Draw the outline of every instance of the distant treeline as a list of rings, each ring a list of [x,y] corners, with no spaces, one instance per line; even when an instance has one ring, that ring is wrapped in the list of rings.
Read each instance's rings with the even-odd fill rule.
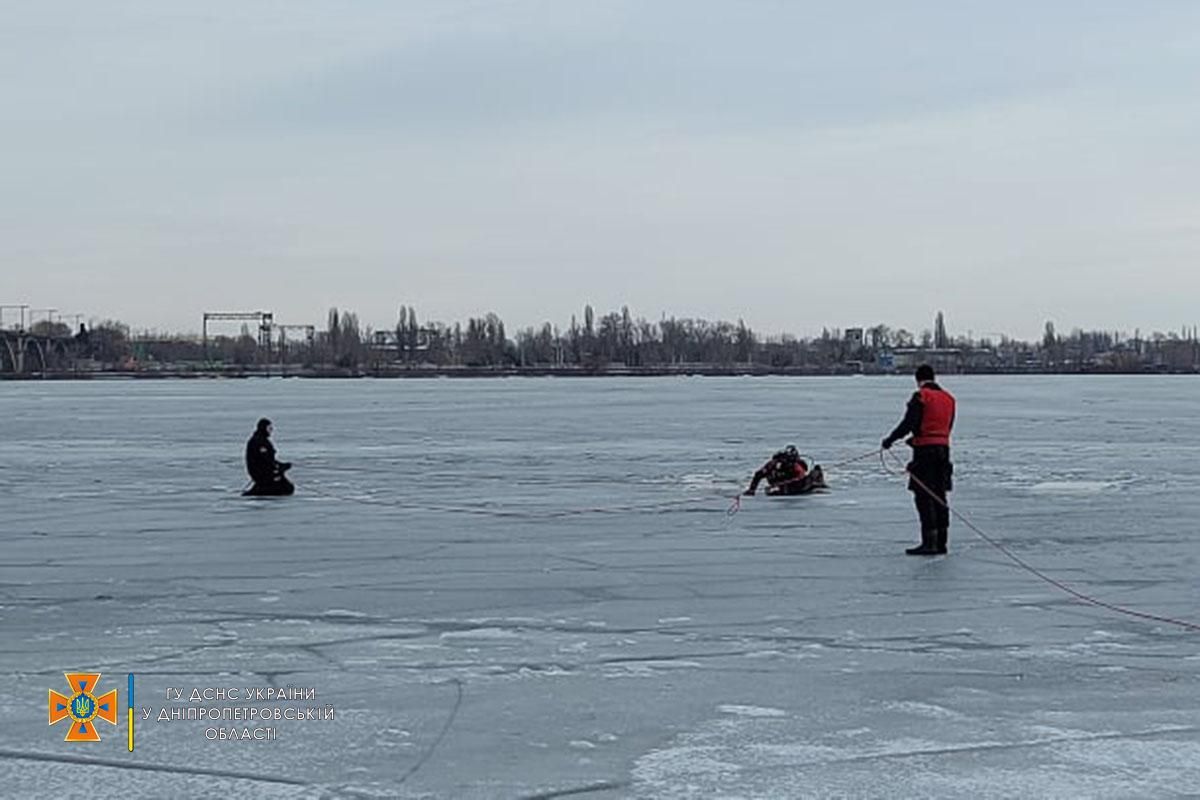
[[[40,322],[33,332],[71,344],[50,354],[50,368],[82,360],[94,368],[247,368],[277,364],[362,371],[444,368],[509,369],[531,368],[594,371],[704,365],[761,371],[866,372],[904,369],[916,361],[933,361],[945,371],[1198,371],[1200,360],[1196,328],[1149,334],[1075,330],[1062,336],[1049,321],[1040,341],[950,335],[940,312],[931,328],[917,333],[880,324],[866,328],[826,329],[817,337],[761,336],[744,323],[668,317],[653,321],[634,316],[627,307],[597,317],[590,305],[564,329],[549,323],[509,333],[505,323],[494,313],[450,324],[421,320],[413,306],[401,306],[394,327],[378,330],[362,325],[354,312],[331,308],[324,329],[300,338],[243,326],[239,334],[210,336],[206,345],[194,337],[133,334],[123,322],[105,321],[74,333],[62,324]]]

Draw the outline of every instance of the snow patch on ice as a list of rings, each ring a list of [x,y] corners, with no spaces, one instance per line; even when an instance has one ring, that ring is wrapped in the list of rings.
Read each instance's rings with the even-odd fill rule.
[[[1029,487],[1030,492],[1043,495],[1084,496],[1096,495],[1117,487],[1115,483],[1103,481],[1071,480],[1042,481]]]
[[[690,473],[679,476],[679,482],[688,485],[717,485],[725,482],[720,475],[710,472],[703,472],[701,473]]]
[[[723,713],[737,716],[762,718],[767,717],[783,717],[788,716],[786,712],[780,709],[747,705],[724,704],[717,707],[717,710]]]
[[[704,473],[689,473],[681,475],[665,475],[642,479],[637,482],[643,485],[666,486],[677,487],[690,492],[719,490],[723,492],[731,488],[741,486],[741,482],[733,481],[727,476],[722,476],[715,473],[706,472]]]
[[[872,733],[872,728],[861,727],[860,728],[856,728],[837,731],[836,734],[843,737],[856,737],[866,735]]]
[[[938,705],[914,701],[884,702],[884,707],[894,710],[926,717],[946,719],[961,717],[959,713]]]
[[[749,744],[749,750],[755,754],[766,759],[770,763],[780,759],[791,763],[810,764],[820,764],[837,760],[845,756],[847,752],[845,749],[829,746],[798,743],[786,744]]]
[[[492,627],[484,627],[459,631],[448,631],[440,634],[440,638],[444,640],[463,639],[511,639],[520,638],[518,634],[507,629]]]
[[[366,619],[368,615],[364,613],[356,611],[344,609],[329,609],[324,612],[323,616],[328,618],[343,619]]]
[[[703,668],[702,664],[696,661],[679,659],[673,660],[651,660],[623,663],[616,663],[607,665],[605,672],[606,677],[625,677],[632,676],[645,677],[656,676],[659,672],[686,669],[698,669]]]
[[[786,655],[783,651],[775,649],[768,649],[764,650],[756,650],[746,652],[743,657],[748,658],[769,658],[782,657]]]
[[[635,779],[658,785],[673,783],[680,775],[695,776],[699,775],[712,777],[739,772],[741,768],[739,765],[719,760],[713,756],[724,748],[700,746],[679,746],[649,753],[639,759],[632,772]]]

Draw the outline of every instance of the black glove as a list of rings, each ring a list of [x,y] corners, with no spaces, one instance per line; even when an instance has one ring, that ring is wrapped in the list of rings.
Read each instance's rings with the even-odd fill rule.
[[[752,489],[748,489],[743,492],[744,497],[745,496],[755,496],[755,491]]]
[[[892,446],[893,440],[889,437],[882,439],[881,445],[882,449],[887,450]]]

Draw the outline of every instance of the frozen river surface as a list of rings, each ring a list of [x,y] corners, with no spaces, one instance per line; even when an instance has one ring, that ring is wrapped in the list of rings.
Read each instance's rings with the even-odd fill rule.
[[[829,472],[830,494],[796,499],[752,498],[731,518],[728,499],[767,455],[790,441],[828,465],[870,449],[893,426],[912,387],[907,379],[753,379],[0,383],[0,795],[7,797],[594,797],[1162,797],[1200,794],[1200,634],[1083,605],[1015,567],[993,548],[956,524],[949,558],[905,558],[917,526],[904,484],[871,459]],[[1024,559],[1080,590],[1143,611],[1200,621],[1197,524],[1200,507],[1200,384],[1185,378],[959,378],[945,381],[960,399],[955,504]],[[102,672],[100,691],[117,688],[124,707],[126,674],[136,674],[137,748],[127,752],[125,724],[99,723],[100,743],[63,743],[64,724],[47,727],[47,689],[65,692],[64,671]],[[295,461],[296,498],[243,500],[242,444],[260,414],[274,418],[281,459]],[[334,720],[278,721],[274,741],[209,740],[209,731],[241,724],[187,720],[187,709],[333,707]],[[192,689],[314,688],[312,701],[187,701]]]

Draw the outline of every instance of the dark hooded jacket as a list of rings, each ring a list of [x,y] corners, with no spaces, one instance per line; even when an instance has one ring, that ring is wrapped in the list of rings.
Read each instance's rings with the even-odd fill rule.
[[[279,470],[279,465],[276,459],[276,451],[266,431],[259,428],[247,442],[245,458],[247,470],[252,480],[257,484],[264,484],[272,482]]]

